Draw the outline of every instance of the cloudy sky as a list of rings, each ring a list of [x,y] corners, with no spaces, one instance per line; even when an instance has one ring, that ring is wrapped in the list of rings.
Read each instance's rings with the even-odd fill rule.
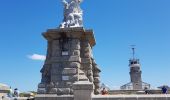
[[[131,44],[136,45],[136,57],[140,58],[142,73],[142,80],[151,84],[153,88],[165,84],[170,85],[170,65],[170,0],[84,0],[81,6],[84,11],[84,27],[87,29],[92,29],[94,30],[97,43],[93,49],[93,53],[96,61],[102,71],[101,74],[101,81],[114,89],[130,81],[129,76],[129,72],[128,61],[132,54],[130,47]],[[0,70],[1,68],[0,77],[0,83],[4,83],[9,85],[22,91],[37,90],[37,85],[41,79],[40,69],[42,68],[46,53],[46,48],[47,44],[45,39],[40,34],[48,29],[55,28],[61,23],[63,16],[63,12],[61,0],[0,0]]]

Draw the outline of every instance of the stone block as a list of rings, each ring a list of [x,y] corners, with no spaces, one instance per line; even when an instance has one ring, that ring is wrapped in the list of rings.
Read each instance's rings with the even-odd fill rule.
[[[78,45],[73,45],[69,48],[72,50],[80,50],[81,49],[80,45],[76,44]]]
[[[71,82],[66,82],[66,85],[70,87],[70,85],[71,87],[73,83]]]
[[[80,51],[78,50],[74,50],[73,53],[74,56],[80,56]]]
[[[62,81],[67,81],[71,79],[69,77],[71,76],[65,76],[67,75],[63,76],[62,77]]]
[[[79,56],[70,56],[68,61],[71,62],[81,62],[81,60]]]
[[[91,47],[85,47],[84,50],[85,53],[87,53],[91,52]]]
[[[74,82],[77,81],[78,81],[79,77],[78,79],[78,75],[72,75],[74,76],[70,77],[70,81]]]
[[[51,57],[50,62],[51,63],[59,63],[63,61],[64,60],[68,61],[66,60],[68,59],[63,59],[63,57]]]
[[[96,95],[100,94],[100,89],[95,89],[94,92],[95,96]]]
[[[49,52],[48,50],[49,54],[51,52],[52,54],[61,50],[60,47],[60,45],[55,45],[55,47],[54,45],[52,49],[51,47],[52,53],[51,51]]]
[[[54,63],[67,62],[81,62],[81,60],[79,56],[63,56],[59,57],[51,57],[50,61],[52,62],[50,63]]]
[[[90,82],[93,82],[94,80],[93,76],[89,76],[88,78]]]
[[[97,89],[100,88],[100,84],[98,83],[94,83],[96,89],[97,87]]]
[[[91,56],[92,55],[88,52],[86,53],[84,53],[84,57],[86,58],[90,58]]]
[[[52,52],[52,57],[60,57],[61,55],[61,51],[57,50],[56,50]]]
[[[92,70],[88,70],[87,72],[87,76],[93,76],[93,74]]]
[[[88,41],[86,40],[87,41],[83,41],[82,40],[81,45],[85,47],[90,47],[90,45]]]
[[[76,90],[93,90],[93,84],[91,82],[85,81],[79,81],[73,84],[73,89]]]
[[[92,98],[93,84],[87,81],[80,81],[78,82],[77,82],[73,84],[74,96],[74,100],[91,100]]]
[[[40,94],[45,94],[46,93],[46,89],[44,88],[38,88],[37,93]]]
[[[69,51],[61,51],[61,56],[68,56],[69,55]]]
[[[51,94],[57,94],[58,89],[57,88],[53,88],[48,92]]]
[[[58,88],[57,93],[59,95],[66,95],[70,94],[70,88]]]
[[[39,83],[38,86],[38,88],[45,88],[45,84],[43,83]]]
[[[56,74],[52,74],[51,77],[51,81],[55,82],[60,81],[62,81],[61,76],[62,75]]]
[[[88,70],[92,70],[93,68],[92,64],[88,63],[82,63],[81,66],[82,64],[82,69],[83,69],[87,71]]]
[[[80,39],[72,39],[71,44],[72,42],[72,46],[75,45],[80,45]]]
[[[70,65],[71,68],[80,68],[81,64],[80,66],[80,63],[76,62],[71,62]]]
[[[71,82],[75,83],[73,82],[78,81],[78,75],[63,75],[62,77],[62,81]]]
[[[91,64],[92,62],[90,58],[82,58],[81,61],[82,63]]]
[[[93,73],[94,78],[95,77],[99,77],[99,73],[95,73],[97,72]]]
[[[67,74],[65,75],[70,74],[76,74],[77,73],[77,69],[75,68],[64,68],[62,72],[62,74]]]
[[[78,77],[79,81],[89,81],[89,79],[84,75],[80,75],[78,76],[79,78]]]
[[[61,64],[57,63],[53,63],[55,64],[52,64],[51,70],[51,74],[61,74],[61,72],[63,68],[62,69]]]
[[[78,40],[76,41],[72,40],[71,47],[70,49],[73,50],[80,50],[81,46],[80,48],[80,41]]]
[[[95,83],[99,83],[100,82],[100,78],[98,77],[94,77],[94,81]]]

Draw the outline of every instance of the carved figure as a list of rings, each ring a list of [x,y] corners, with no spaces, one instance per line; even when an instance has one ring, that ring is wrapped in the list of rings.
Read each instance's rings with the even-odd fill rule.
[[[64,17],[63,21],[60,25],[60,28],[75,27],[82,27],[83,21],[82,23],[83,17],[82,19],[83,12],[80,7],[80,2],[81,4],[82,0],[71,0],[65,1],[67,0],[62,0],[62,1],[64,5]]]

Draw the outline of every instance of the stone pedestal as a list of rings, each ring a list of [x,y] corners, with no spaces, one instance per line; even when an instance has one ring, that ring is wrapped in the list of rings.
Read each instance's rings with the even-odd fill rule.
[[[91,82],[85,81],[87,82],[82,81],[78,81],[80,82],[77,82],[73,84],[74,94],[74,100],[92,100],[93,88],[93,84]]]
[[[93,57],[92,56],[92,48],[95,44],[95,40],[94,35],[92,30],[86,30],[82,28],[63,28],[59,29],[50,29],[46,31],[48,32],[43,33],[43,35],[48,42],[46,58],[43,68],[41,69],[42,77],[41,83],[38,86],[38,94],[51,94],[64,95],[68,95],[73,94],[73,83],[80,81],[87,81],[91,82],[94,86],[94,93],[97,94],[99,93],[99,74],[100,70],[95,62]]]

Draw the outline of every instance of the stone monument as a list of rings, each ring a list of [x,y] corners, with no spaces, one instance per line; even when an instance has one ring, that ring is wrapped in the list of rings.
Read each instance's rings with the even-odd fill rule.
[[[82,19],[83,12],[80,7],[80,2],[81,4],[82,0],[71,0],[65,1],[67,0],[62,0],[62,1],[64,5],[64,17],[63,21],[60,25],[60,28],[75,27],[83,27],[83,17]]]
[[[39,83],[38,88],[38,94],[48,94],[67,95],[71,95],[74,93],[73,88],[78,89],[75,86],[79,86],[80,84],[74,86],[74,82],[75,83],[81,81],[81,83],[85,83],[89,82],[90,83],[84,85],[86,88],[86,85],[92,84],[92,89],[94,94],[99,94],[99,81],[100,83],[99,76],[100,70],[97,65],[92,55],[92,49],[95,44],[96,44],[94,35],[93,30],[87,30],[83,28],[83,22],[82,18],[83,12],[80,7],[80,2],[81,4],[82,0],[63,0],[64,8],[64,17],[63,21],[58,28],[53,29],[49,29],[45,32],[43,34],[44,37],[47,41],[48,42],[46,58],[43,68],[41,70],[42,76],[41,83]]]

